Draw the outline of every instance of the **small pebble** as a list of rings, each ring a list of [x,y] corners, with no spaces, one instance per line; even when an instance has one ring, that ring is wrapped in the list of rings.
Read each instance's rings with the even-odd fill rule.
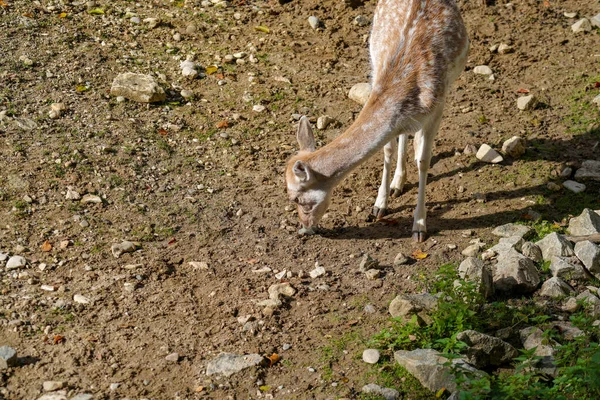
[[[308,22],[310,26],[314,29],[320,28],[321,22],[316,16],[311,16],[308,18]]]
[[[380,353],[378,350],[374,349],[367,349],[363,351],[362,358],[364,362],[371,364],[375,364],[379,361],[380,357]]]

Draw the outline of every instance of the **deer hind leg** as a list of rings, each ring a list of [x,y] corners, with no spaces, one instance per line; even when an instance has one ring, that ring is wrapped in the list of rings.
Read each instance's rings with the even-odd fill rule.
[[[434,140],[440,124],[443,107],[443,100],[438,107],[431,113],[424,123],[422,129],[415,134],[415,139],[414,143],[415,151],[415,159],[418,169],[419,181],[417,203],[414,215],[414,221],[412,230],[413,234],[413,241],[418,242],[424,242],[427,238],[426,218],[427,212],[425,201],[425,193],[427,181],[427,175],[431,159]]]
[[[397,197],[401,195],[405,184],[407,179],[406,174],[407,153],[408,135],[406,134],[401,134],[398,139],[398,155],[396,168],[393,179],[391,185],[391,197]]]
[[[392,157],[396,150],[397,145],[395,137],[384,146],[384,162],[382,182],[378,192],[378,194],[372,213],[375,217],[380,218],[384,217],[387,211],[387,207],[390,188],[390,166]]]

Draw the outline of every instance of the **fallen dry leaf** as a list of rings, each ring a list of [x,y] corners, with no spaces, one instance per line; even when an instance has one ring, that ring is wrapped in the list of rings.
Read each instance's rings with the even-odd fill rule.
[[[58,17],[59,18],[65,18],[69,15],[65,12],[63,12],[59,14]]]
[[[65,337],[60,335],[55,335],[53,338],[53,343],[54,345],[58,344],[66,342],[65,341]]]
[[[48,252],[52,250],[52,246],[49,241],[46,240],[41,246],[41,250],[44,252]]]
[[[0,6],[6,8],[8,7],[8,4],[5,2],[1,0],[0,1]]]
[[[176,239],[175,238],[171,238],[173,239],[169,240],[168,245],[172,245],[172,244],[176,243]]]
[[[268,27],[264,26],[255,26],[254,29],[261,32],[266,33],[270,33],[270,29]]]
[[[220,73],[218,74],[216,74],[215,77],[220,80],[223,80],[225,78],[224,75],[225,74]]]
[[[412,253],[412,257],[418,260],[424,259],[428,257],[429,254],[421,251],[422,250],[416,250],[416,251]]]
[[[168,131],[164,129],[160,129],[159,128],[158,133],[163,136],[167,136],[168,135]]]
[[[281,357],[276,353],[274,353],[270,356],[265,357],[269,360],[269,367],[271,367],[280,360]]]
[[[205,71],[207,75],[211,75],[218,71],[218,69],[219,67],[215,65],[211,65],[211,66],[206,67]]]
[[[195,390],[196,393],[200,393],[204,391],[204,386],[198,386]]]
[[[517,91],[517,93],[526,94],[530,93],[530,90],[522,88],[519,88]]]
[[[254,258],[252,259],[247,260],[247,263],[251,265],[253,265],[259,262],[259,260],[258,260]]]
[[[223,129],[229,127],[229,124],[227,120],[222,120],[216,124],[216,128],[221,129]]]

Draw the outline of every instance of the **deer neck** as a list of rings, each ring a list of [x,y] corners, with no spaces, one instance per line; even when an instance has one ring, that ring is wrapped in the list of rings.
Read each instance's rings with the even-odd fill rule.
[[[387,143],[398,135],[399,129],[394,123],[394,109],[388,109],[372,106],[373,102],[368,102],[352,125],[341,135],[327,145],[312,153],[308,161],[309,165],[315,172],[336,185],[353,170]]]

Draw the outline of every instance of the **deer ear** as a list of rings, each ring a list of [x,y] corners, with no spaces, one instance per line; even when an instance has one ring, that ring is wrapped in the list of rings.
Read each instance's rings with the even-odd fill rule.
[[[310,177],[309,168],[307,164],[303,161],[299,160],[297,160],[293,166],[293,170],[294,174],[300,182],[304,182],[308,181]]]
[[[306,151],[311,152],[315,151],[315,141],[312,129],[309,120],[306,116],[302,116],[300,120],[298,129],[297,134],[297,139],[300,146],[300,151]]]

